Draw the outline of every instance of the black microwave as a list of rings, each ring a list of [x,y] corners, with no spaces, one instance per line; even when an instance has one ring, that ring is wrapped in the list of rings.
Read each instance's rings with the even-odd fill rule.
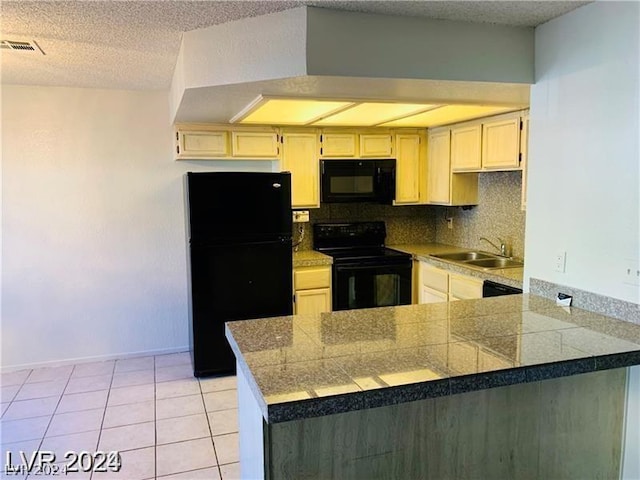
[[[321,160],[320,164],[321,174],[321,202],[326,203],[366,202],[371,203],[391,204],[395,198],[395,179],[396,159],[362,159],[352,160],[340,159],[338,160]]]

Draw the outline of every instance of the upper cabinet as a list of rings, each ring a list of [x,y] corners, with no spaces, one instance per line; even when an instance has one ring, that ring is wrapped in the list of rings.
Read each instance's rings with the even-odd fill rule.
[[[424,150],[425,140],[424,135],[416,131],[412,133],[396,133],[395,138],[396,154],[395,152],[396,164],[396,190],[395,205],[410,204],[418,204],[426,202],[427,189],[426,166],[426,154]]]
[[[500,119],[492,121],[483,122],[482,127],[482,167],[486,169],[499,169],[503,170],[520,168],[520,136],[521,120],[519,115],[512,118]]]
[[[203,159],[210,158],[227,157],[229,154],[228,132],[224,131],[188,130],[177,129],[176,134],[176,159]]]
[[[522,119],[522,127],[520,139],[521,164],[522,172],[522,182],[521,205],[521,210],[526,210],[527,183],[528,171],[528,143],[529,121],[529,115],[525,114]]]
[[[321,144],[320,155],[324,158],[391,158],[393,155],[393,136],[388,132],[366,132],[338,130],[334,130],[324,129],[321,134]]]
[[[176,160],[191,159],[234,159],[277,160],[279,156],[279,138],[277,129],[269,127],[234,129],[230,126],[222,125],[194,124],[176,125],[175,139],[176,143]]]
[[[393,144],[393,138],[391,134],[377,134],[374,133],[370,134],[359,134],[359,143],[360,149],[359,156],[364,158],[368,157],[381,158],[388,158],[392,156]]]
[[[450,144],[450,130],[444,129],[445,130],[430,132],[428,139],[428,174],[427,199],[428,203],[447,204],[450,202]]]
[[[428,138],[427,185],[427,203],[442,205],[476,205],[478,200],[478,173],[452,173],[451,166],[451,130],[447,128],[430,130]]]
[[[273,159],[278,157],[279,152],[278,143],[278,134],[274,131],[232,131],[232,156],[236,157],[253,158],[269,158]]]
[[[452,170],[477,170],[482,167],[481,158],[482,132],[482,124],[451,128],[451,164]]]
[[[314,130],[291,130],[283,129],[282,134],[282,145],[281,170],[291,172],[292,178],[292,208],[320,208],[319,181],[319,161],[317,156],[318,148],[318,133]]]
[[[324,131],[321,135],[321,146],[320,153],[322,157],[328,158],[333,157],[337,158],[344,157],[353,157],[357,156],[357,134],[349,132],[328,132]]]
[[[451,168],[453,172],[504,170],[521,170],[521,134],[523,111],[510,113],[450,126],[452,138],[451,153]]]

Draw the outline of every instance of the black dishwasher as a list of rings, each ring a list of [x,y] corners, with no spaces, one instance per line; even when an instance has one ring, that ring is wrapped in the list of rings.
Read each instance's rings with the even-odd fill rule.
[[[508,286],[491,281],[485,280],[483,284],[483,297],[491,297],[507,295],[520,294],[522,293],[522,289],[517,288]]]

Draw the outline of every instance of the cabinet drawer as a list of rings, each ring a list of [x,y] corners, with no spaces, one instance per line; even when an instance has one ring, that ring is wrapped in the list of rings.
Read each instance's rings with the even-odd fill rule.
[[[331,267],[306,267],[304,268],[298,268],[294,269],[294,286],[295,290],[313,289],[330,287],[331,279]]]
[[[449,286],[448,281],[449,274],[444,270],[431,266],[425,262],[421,262],[420,271],[420,279],[421,285],[426,286],[443,293],[447,294]]]
[[[451,274],[449,278],[450,283],[449,286],[449,294],[457,299],[471,299],[482,298],[483,281],[475,278],[461,275]]]

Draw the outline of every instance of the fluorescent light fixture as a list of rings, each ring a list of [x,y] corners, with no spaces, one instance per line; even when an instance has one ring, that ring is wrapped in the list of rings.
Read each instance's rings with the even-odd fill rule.
[[[380,124],[378,126],[393,127],[429,127],[459,122],[514,110],[516,109],[513,107],[476,105],[447,105],[435,109]]]
[[[339,111],[354,104],[348,101],[321,100],[315,99],[295,99],[269,98],[260,96],[237,115],[231,119],[230,123],[269,125],[306,125],[333,112]]]
[[[400,103],[380,102],[363,102],[355,105],[351,107],[329,115],[317,121],[313,122],[313,125],[320,126],[371,126],[431,109],[436,107],[436,105],[426,104]]]

